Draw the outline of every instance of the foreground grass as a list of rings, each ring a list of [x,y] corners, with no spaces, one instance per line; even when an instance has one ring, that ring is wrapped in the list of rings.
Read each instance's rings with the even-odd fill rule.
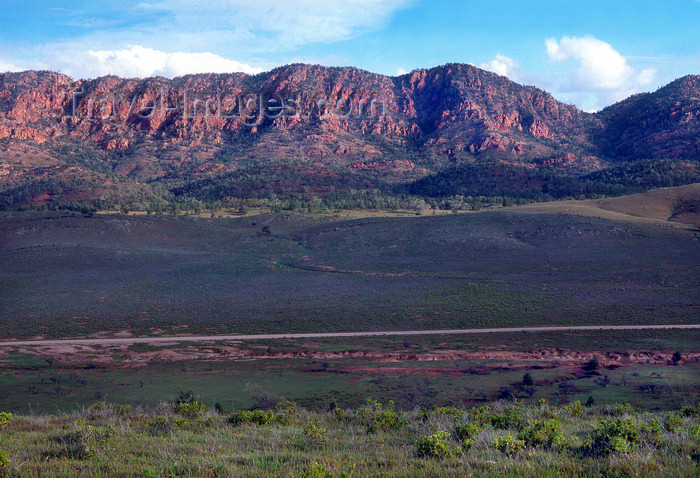
[[[398,412],[392,406],[369,400],[364,407],[351,410],[335,409],[325,412],[310,412],[291,402],[278,403],[273,410],[237,411],[230,414],[213,413],[194,400],[190,394],[183,393],[175,403],[165,403],[149,411],[100,402],[80,412],[51,416],[15,416],[2,426],[0,446],[6,451],[4,464],[0,459],[0,476],[77,477],[263,476],[298,477],[383,476],[698,476],[700,455],[700,419],[698,407],[687,407],[671,412],[643,412],[626,405],[582,407],[579,402],[554,408],[543,401],[532,406],[503,402],[469,410],[447,407]]]

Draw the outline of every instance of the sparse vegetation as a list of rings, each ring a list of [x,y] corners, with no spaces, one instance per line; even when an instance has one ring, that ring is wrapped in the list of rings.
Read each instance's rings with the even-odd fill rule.
[[[392,409],[371,399],[364,408],[347,410],[339,421],[337,412],[308,411],[288,401],[275,412],[258,410],[237,410],[228,418],[205,410],[200,416],[184,416],[175,413],[175,401],[152,410],[136,410],[127,418],[120,414],[117,406],[106,404],[74,413],[51,416],[17,416],[6,423],[0,433],[5,451],[0,464],[3,475],[28,477],[49,476],[177,476],[200,477],[223,476],[249,477],[260,476],[325,477],[376,476],[462,476],[467,465],[474,476],[639,476],[696,476],[700,447],[698,406],[666,413],[636,411],[624,405],[588,409],[584,415],[542,402],[527,406],[503,402],[477,408],[440,407],[402,412],[402,426],[379,427],[370,434],[366,424]],[[277,415],[293,412],[294,420],[279,421]],[[517,417],[524,420],[505,420],[498,417]]]

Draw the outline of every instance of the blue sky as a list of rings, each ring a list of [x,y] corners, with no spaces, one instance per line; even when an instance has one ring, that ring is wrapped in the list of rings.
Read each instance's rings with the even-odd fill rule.
[[[639,91],[651,91],[683,75],[700,73],[700,0],[532,0],[528,1],[368,0],[125,0],[117,2],[73,1],[43,1],[24,2],[1,0],[3,14],[0,18],[0,70],[52,69],[80,79],[113,73],[122,76],[176,76],[188,73],[242,71],[253,73],[296,61],[336,66],[354,66],[390,75],[451,62],[470,63],[506,76],[519,83],[536,85],[553,93],[560,100],[594,111]]]

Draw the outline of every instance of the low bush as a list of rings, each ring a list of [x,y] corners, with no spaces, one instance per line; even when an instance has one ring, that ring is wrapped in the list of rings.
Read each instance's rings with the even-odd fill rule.
[[[521,430],[526,425],[527,421],[521,409],[513,407],[514,408],[506,408],[498,413],[493,413],[485,416],[493,427],[497,429],[512,429]]]
[[[525,443],[521,440],[519,440],[510,435],[506,435],[508,436],[499,437],[493,440],[492,447],[497,449],[505,454],[514,455],[525,448]]]
[[[685,406],[681,408],[678,412],[679,415],[685,417],[696,416],[700,415],[700,404],[693,406]]]
[[[466,449],[470,449],[474,444],[475,439],[477,435],[481,432],[482,428],[478,423],[472,422],[468,422],[468,423],[456,425],[453,434],[456,440],[460,441],[463,448]]]
[[[180,415],[186,418],[192,419],[196,419],[201,417],[206,410],[206,406],[198,401],[193,401],[191,402],[186,402],[180,403],[175,406],[175,412]]]
[[[423,420],[427,420],[431,416],[446,416],[451,418],[455,420],[459,420],[463,418],[466,414],[465,410],[454,407],[440,407],[434,406],[431,408],[423,408],[421,411]]]
[[[176,429],[181,428],[186,424],[186,420],[181,417],[172,417],[161,415],[157,415],[147,422],[147,430],[152,435],[158,435],[169,434],[175,431]]]
[[[298,412],[299,407],[297,403],[293,401],[287,401],[289,400],[278,403],[274,408],[274,412],[279,414],[283,414],[292,415]]]
[[[624,453],[629,452],[637,448],[637,443],[640,433],[639,427],[632,418],[623,419],[618,417],[600,422],[593,430],[583,447],[585,452],[590,455],[601,455],[603,456],[615,453]]]
[[[0,473],[9,466],[10,462],[9,458],[6,451],[0,448]],[[10,421],[13,417],[12,413],[4,412],[0,412],[0,426],[1,426]]]
[[[559,423],[554,419],[548,419],[546,420],[535,420],[530,422],[517,436],[526,446],[535,448],[544,446],[549,447],[556,445],[566,445],[566,440],[559,430]]]
[[[277,404],[274,409],[275,417],[275,422],[282,424],[292,424],[292,418],[298,411],[298,403],[291,401],[284,401]]]
[[[107,427],[95,427],[91,425],[86,425],[83,420],[77,420],[69,429],[67,433],[54,439],[61,445],[60,449],[56,455],[59,457],[66,457],[79,460],[85,460],[94,457],[98,450],[99,446],[105,442],[113,433],[113,430]]]
[[[347,422],[349,418],[348,419],[348,414],[344,409],[335,407],[333,410],[333,415],[336,420],[340,422]]]
[[[306,438],[310,440],[313,444],[318,445],[325,444],[328,440],[327,436],[328,434],[328,430],[317,423],[313,422],[304,425],[303,431]]]
[[[12,421],[13,416],[11,413],[5,412],[0,412],[0,426],[1,426],[10,421],[11,419]]]
[[[685,425],[683,418],[677,413],[672,412],[665,415],[664,419],[663,424],[666,431],[671,432],[675,432]]]
[[[353,475],[345,472],[339,474],[335,474],[330,471],[324,466],[317,463],[302,471],[298,478],[349,478]]]
[[[257,425],[264,425],[272,423],[275,421],[275,416],[273,411],[253,410],[241,410],[232,413],[228,418],[228,422],[232,425],[237,426],[247,423],[251,423]]]
[[[174,404],[174,412],[184,417],[192,419],[200,418],[206,409],[205,405],[197,400],[192,390],[185,390],[180,392],[180,393]]]
[[[415,442],[416,450],[419,457],[441,459],[455,456],[456,452],[460,451],[458,447],[453,448],[448,441],[450,434],[445,431],[439,431],[434,434]]]
[[[564,412],[565,412],[572,417],[581,417],[585,414],[585,409],[583,405],[579,401],[575,401],[563,407]]]
[[[128,404],[117,404],[116,406],[115,404],[115,409],[118,415],[122,417],[125,417],[130,415],[133,413],[133,409],[132,405]]]
[[[381,431],[392,431],[397,430],[405,426],[406,422],[398,413],[394,411],[394,402],[390,401],[386,407],[377,401],[368,398],[367,406],[358,410],[357,415],[359,422],[367,428],[368,433],[375,433]]]

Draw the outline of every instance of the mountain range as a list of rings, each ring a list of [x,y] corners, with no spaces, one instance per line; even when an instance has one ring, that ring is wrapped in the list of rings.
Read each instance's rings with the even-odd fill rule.
[[[254,199],[270,202],[294,198],[306,203],[314,198],[333,201],[354,196],[439,198],[473,196],[530,200],[623,193],[700,181],[700,75],[685,76],[651,93],[638,94],[593,114],[557,101],[551,94],[466,64],[448,64],[391,78],[357,69],[293,64],[259,74],[200,74],[174,78],[124,79],[112,76],[76,81],[60,73],[41,71],[0,74],[0,204],[1,208],[85,206],[107,208],[125,204],[138,209],[190,201],[226,203]]]

